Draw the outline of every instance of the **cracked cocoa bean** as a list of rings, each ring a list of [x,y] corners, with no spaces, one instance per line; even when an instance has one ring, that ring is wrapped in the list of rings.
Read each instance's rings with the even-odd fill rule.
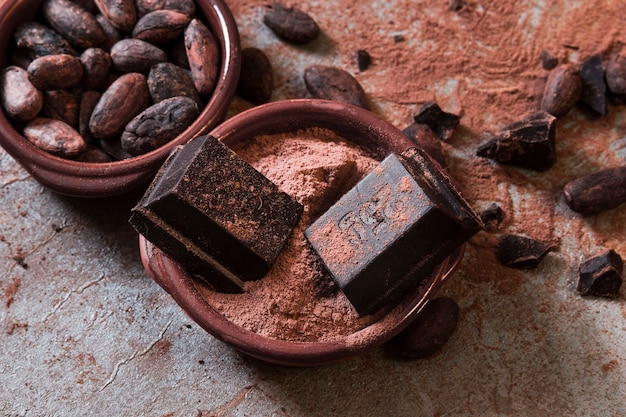
[[[59,120],[41,117],[37,117],[29,122],[23,129],[23,133],[27,140],[46,152],[65,158],[71,158],[80,154],[86,149],[86,144],[81,135],[73,128],[67,124]]]
[[[36,117],[43,107],[43,94],[30,81],[26,70],[16,66],[9,66],[2,72],[0,80],[0,98],[2,106],[8,116],[12,119],[19,122],[25,122],[31,120]]]
[[[187,97],[173,97],[161,101],[149,107],[130,121],[126,126],[121,138],[121,144],[123,149],[133,156],[144,154],[158,148],[173,139],[187,128],[199,114],[199,108],[195,101]]]

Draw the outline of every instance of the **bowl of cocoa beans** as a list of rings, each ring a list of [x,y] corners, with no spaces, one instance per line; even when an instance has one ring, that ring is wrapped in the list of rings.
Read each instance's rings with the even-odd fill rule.
[[[134,209],[131,222],[138,232],[141,260],[148,275],[173,297],[185,313],[207,332],[246,355],[271,363],[293,366],[316,366],[342,361],[382,346],[390,346],[419,318],[462,261],[464,250],[463,240],[424,246],[427,237],[417,233],[418,245],[403,240],[404,232],[383,248],[379,242],[387,241],[408,217],[398,212],[410,206],[395,200],[399,193],[385,191],[393,181],[385,181],[379,191],[368,198],[367,181],[389,174],[384,161],[416,148],[411,140],[391,124],[365,109],[340,102],[311,99],[294,99],[263,104],[233,116],[206,134],[180,146],[168,159]],[[275,225],[281,223],[295,207],[280,208],[276,217],[268,214],[287,194],[304,206],[301,213],[274,261],[258,261],[253,253],[275,253],[270,240],[256,236],[264,224],[277,235]],[[351,297],[324,265],[330,265],[324,251],[332,251],[329,256],[341,264],[368,294],[384,298],[378,306],[362,308],[361,296]],[[356,195],[360,196],[356,215],[341,216],[340,222],[323,220],[328,213],[335,213],[344,197]],[[395,288],[401,288],[388,282],[408,276],[411,283],[395,296],[368,286],[367,279]],[[258,195],[273,186],[248,182],[248,165],[275,184],[281,192],[265,197]],[[397,249],[406,262],[391,261],[389,277],[367,272],[367,265],[390,262],[390,252]],[[326,225],[317,230],[332,230],[314,246],[308,232],[321,222]],[[430,259],[428,267],[417,272],[414,264]],[[433,217],[423,216],[413,224],[431,224]],[[407,254],[419,245],[425,256]],[[230,198],[231,190],[248,195],[237,199]],[[433,241],[449,239],[437,231]],[[432,331],[446,330],[438,320]],[[399,194],[418,196],[419,192],[408,193],[403,187]],[[344,248],[339,242],[355,245],[352,251]],[[407,185],[408,176],[393,183]],[[360,255],[376,260],[360,263]],[[218,228],[228,229],[227,239]],[[226,218],[234,211],[236,219]],[[445,254],[437,249],[446,246]]]
[[[0,145],[41,184],[61,194],[79,197],[104,197],[122,194],[148,183],[173,148],[209,131],[222,121],[235,92],[239,76],[241,56],[238,30],[232,14],[223,0],[80,0],[8,0],[0,3]]]

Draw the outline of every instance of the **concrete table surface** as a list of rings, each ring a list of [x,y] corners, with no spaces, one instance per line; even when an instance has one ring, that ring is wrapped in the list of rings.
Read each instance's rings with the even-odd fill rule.
[[[137,236],[127,222],[130,209],[140,196],[140,192],[99,201],[62,197],[36,183],[10,156],[0,149],[0,416],[286,416],[626,416],[626,307],[623,296],[616,300],[582,298],[573,291],[577,262],[595,250],[608,245],[626,258],[626,205],[590,220],[569,213],[561,200],[550,214],[561,247],[547,256],[536,270],[522,272],[499,267],[489,249],[476,242],[469,245],[462,266],[441,292],[454,298],[462,309],[457,331],[440,353],[425,360],[402,362],[388,357],[381,349],[335,365],[313,368],[291,368],[268,364],[241,355],[199,328],[143,270],[138,253]],[[343,2],[301,2],[299,6],[313,14],[325,33],[311,46],[295,47],[280,42],[261,22],[265,1],[228,1],[240,27],[242,45],[261,47],[272,59],[277,87],[272,100],[307,95],[301,77],[303,67],[315,63],[334,64],[357,74],[351,51],[341,47],[360,33],[350,19],[370,14],[379,36],[390,38],[401,34],[406,41],[404,58],[408,58],[426,24],[402,25],[407,20],[433,19],[435,14],[448,13],[447,2],[402,2],[345,2],[353,7],[345,10]],[[383,66],[377,64],[357,76],[374,102],[374,111],[400,128],[406,127],[422,96],[407,93],[406,102],[384,94]],[[606,141],[613,155],[607,163],[626,160],[626,109],[611,107],[613,114],[599,141]],[[517,216],[537,214],[530,202],[542,183],[538,179],[528,187],[504,186]],[[464,170],[459,161],[474,158],[471,139],[477,132],[465,128],[445,154],[458,165],[452,172]],[[576,13],[583,2],[561,1],[549,8],[541,2],[521,1],[516,8],[563,15]],[[456,85],[444,82],[432,87],[441,106],[455,111],[463,107],[449,90]],[[497,2],[467,0],[472,12],[498,14]],[[584,132],[587,120],[576,112],[563,127],[573,134]],[[519,26],[510,29],[529,37],[533,28],[520,13]],[[251,104],[236,99],[229,114],[237,113]],[[625,42],[623,25],[611,31]],[[457,39],[465,49],[484,46]],[[374,50],[375,60],[385,61],[384,50]],[[461,125],[474,123],[462,118]],[[499,84],[504,91],[508,79]]]

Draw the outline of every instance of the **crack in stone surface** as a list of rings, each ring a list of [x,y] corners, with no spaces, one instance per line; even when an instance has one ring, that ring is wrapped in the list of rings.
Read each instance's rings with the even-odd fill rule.
[[[102,281],[106,276],[103,272],[97,279],[96,279],[86,283],[82,286],[76,289],[72,289],[66,294],[64,298],[55,305],[50,312],[43,317],[40,322],[45,322],[48,318],[54,314],[69,300],[72,295],[77,294],[82,294],[85,290],[94,285]]]
[[[108,380],[104,384],[103,386],[98,389],[98,392],[101,392],[113,383],[116,379],[121,367],[131,362],[138,357],[146,355],[157,343],[163,339],[164,335],[169,328],[172,323],[173,319],[171,319],[165,326],[162,330],[157,338],[144,350],[139,352],[135,351],[128,357],[122,360],[116,364]]]

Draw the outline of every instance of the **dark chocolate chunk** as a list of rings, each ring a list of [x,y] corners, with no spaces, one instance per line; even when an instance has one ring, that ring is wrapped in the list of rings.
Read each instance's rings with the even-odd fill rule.
[[[302,212],[304,208],[218,140],[210,136],[202,136],[177,149],[169,157],[140,201],[134,209],[130,221],[137,231],[156,246],[176,260],[192,274],[201,276],[217,290],[234,292],[241,291],[244,281],[262,279],[276,259]]]
[[[502,208],[496,203],[492,203],[486,208],[479,212],[479,216],[486,228],[497,228],[503,220],[505,214]]]
[[[442,167],[446,167],[446,163],[441,142],[434,133],[427,125],[415,123],[413,123],[403,129],[403,133],[416,145],[421,148],[434,160]]]
[[[307,89],[312,96],[319,99],[334,100],[358,106],[363,108],[368,109],[367,98],[363,89],[356,79],[352,75],[345,71],[335,67],[320,65],[315,65],[307,68],[304,73],[304,79]]]
[[[439,297],[428,302],[424,309],[411,324],[385,345],[387,352],[399,359],[420,359],[432,356],[440,351],[456,330],[459,316],[459,307],[453,299],[446,297]]]
[[[479,146],[477,150],[477,155],[482,157],[491,158],[501,163],[514,165],[538,171],[544,171],[551,167],[556,160],[555,137],[555,117],[545,112],[539,112],[531,115],[524,120],[511,124]]]
[[[602,64],[602,60],[599,54],[595,54],[586,60],[581,64],[580,73],[583,82],[582,87],[581,102],[585,104],[596,113],[600,115],[606,115],[607,111],[606,86],[604,70]]]
[[[320,32],[319,27],[313,18],[301,10],[295,7],[289,7],[277,2],[275,2],[267,6],[268,10],[263,19],[263,23],[273,31],[279,37],[287,41],[300,44],[307,43],[316,39]]]
[[[357,52],[357,64],[359,71],[363,72],[364,71],[368,69],[371,62],[371,55],[366,50],[362,49],[358,49]]]
[[[391,154],[373,171],[364,178],[318,219],[305,231],[305,235],[338,286],[344,293],[359,315],[372,314],[385,306],[391,306],[403,296],[415,290],[423,279],[440,263],[482,228],[481,221],[463,199],[448,178],[423,151],[417,148],[409,148],[400,155]]]
[[[270,99],[273,91],[273,70],[270,61],[264,52],[258,48],[248,47],[241,51],[242,56],[240,77],[237,88],[237,93],[241,96],[257,104],[267,103]]]
[[[579,267],[579,279],[577,285],[577,291],[580,295],[613,298],[618,298],[620,294],[620,288],[622,283],[623,263],[622,258],[613,250],[609,250],[599,255],[588,259],[582,262]]]
[[[453,134],[460,121],[460,117],[451,113],[444,112],[435,102],[425,102],[420,108],[414,118],[415,123],[424,124],[428,125],[441,140],[449,140]]]
[[[537,268],[541,260],[554,248],[553,244],[518,235],[509,234],[501,237],[496,255],[499,262],[503,265],[511,268],[520,269],[532,269]]]
[[[596,213],[614,208],[626,202],[626,166],[605,169],[589,175],[578,178],[566,184],[563,188],[564,197],[566,202],[571,209],[579,213],[587,215]]]
[[[551,70],[557,66],[559,61],[557,57],[553,55],[550,51],[546,50],[543,50],[540,57],[542,68],[546,70]]]

